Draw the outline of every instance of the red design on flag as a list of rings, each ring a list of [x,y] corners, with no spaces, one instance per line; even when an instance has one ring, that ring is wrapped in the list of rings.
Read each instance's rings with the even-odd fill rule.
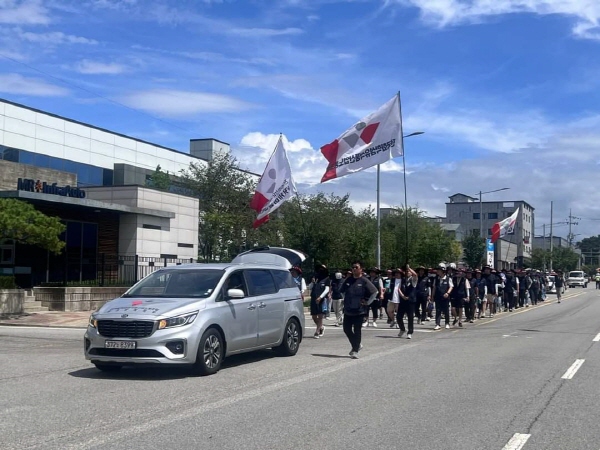
[[[500,238],[508,234],[513,232],[519,212],[519,207],[510,217],[498,222],[493,225],[492,230],[491,242],[494,243]]]
[[[269,213],[277,209],[279,206],[297,192],[292,178],[290,165],[283,144],[281,136],[275,149],[258,183],[253,197],[250,203],[250,207],[258,213],[257,217],[253,224],[254,229],[265,223],[269,220]]]
[[[321,152],[328,162],[326,170],[321,180],[323,182],[363,170],[385,162],[393,158],[403,155],[402,126],[400,114],[399,96],[396,96],[376,111],[372,113],[348,129],[332,142],[321,147]]]
[[[143,304],[143,301],[140,300],[136,300],[132,302],[132,306],[138,306]]]

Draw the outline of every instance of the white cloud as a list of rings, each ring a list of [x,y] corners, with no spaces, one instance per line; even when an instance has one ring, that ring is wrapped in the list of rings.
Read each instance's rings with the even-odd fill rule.
[[[124,96],[121,100],[128,106],[167,117],[177,117],[182,118],[188,116],[193,116],[198,114],[213,113],[233,113],[250,109],[253,105],[231,96],[203,92],[159,89],[146,91],[137,92]]]
[[[30,96],[51,97],[65,96],[69,94],[69,90],[58,86],[47,83],[41,79],[24,77],[18,74],[0,74],[0,92]]]
[[[85,74],[97,74],[114,75],[122,73],[126,71],[125,66],[115,63],[104,63],[96,61],[86,60],[82,60],[76,65],[75,70],[80,73]]]
[[[554,201],[554,220],[564,219],[571,207],[575,216],[593,218],[600,217],[600,204],[585,199],[595,199],[600,157],[600,133],[597,125],[600,119],[594,117],[567,124],[559,133],[553,134],[537,146],[526,147],[523,151],[461,160],[457,163],[435,164],[413,162],[411,156],[407,155],[407,180],[409,205],[416,205],[431,215],[445,215],[445,204],[448,200],[448,195],[460,192],[473,196],[480,190],[491,190],[507,186],[511,190],[487,195],[485,200],[525,200],[536,209],[536,226],[550,221],[549,212],[550,201]],[[359,209],[376,204],[376,182],[375,169],[371,169],[322,184],[320,179],[326,169],[326,160],[304,139],[290,140],[283,134],[284,143],[287,148],[293,175],[301,193],[315,193],[319,191],[339,195],[351,194],[350,200],[353,207]],[[257,173],[262,173],[280,135],[254,132],[244,136],[239,147],[233,146],[234,154],[244,166]],[[401,206],[404,202],[401,160],[394,160],[382,165],[381,178],[381,207]],[[585,236],[598,234],[595,222],[582,220],[575,232]]]
[[[489,17],[508,14],[521,13],[531,13],[541,15],[563,15],[575,19],[575,23],[572,29],[573,34],[579,38],[594,39],[600,39],[600,2],[594,0],[588,1],[578,0],[430,0],[386,0],[387,5],[395,4],[410,5],[420,9],[422,19],[426,22],[438,27],[443,27],[467,23],[478,23]]]
[[[226,34],[230,34],[237,35],[243,37],[269,37],[291,35],[295,35],[302,34],[304,30],[297,28],[284,28],[280,29],[272,28],[232,28],[223,30]]]
[[[15,30],[17,35],[21,40],[33,43],[37,43],[49,45],[72,44],[78,44],[95,45],[99,43],[96,40],[78,36],[66,34],[62,32],[35,33],[31,32],[25,32],[19,29]]]
[[[41,0],[0,0],[0,23],[6,24],[25,25],[48,25],[51,21],[48,9],[43,6]]]

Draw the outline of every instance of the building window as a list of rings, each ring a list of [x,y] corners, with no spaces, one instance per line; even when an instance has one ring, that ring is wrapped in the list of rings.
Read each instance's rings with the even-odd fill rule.
[[[473,213],[473,219],[475,220],[479,220],[480,218],[480,213]]]
[[[5,240],[0,240],[0,265],[10,265],[14,264],[14,241],[7,239]]]
[[[492,235],[492,229],[490,228],[488,228],[487,232],[488,236]]]
[[[494,212],[496,213],[488,213],[488,219],[498,219],[498,213]]]
[[[178,247],[181,248],[193,248],[194,246],[193,244],[183,243],[178,243]]]
[[[161,230],[162,229],[161,226],[154,225],[148,224],[143,224],[142,228],[147,229],[157,230]]]
[[[480,232],[480,231],[477,227],[476,229],[472,229],[472,235],[479,236]]]

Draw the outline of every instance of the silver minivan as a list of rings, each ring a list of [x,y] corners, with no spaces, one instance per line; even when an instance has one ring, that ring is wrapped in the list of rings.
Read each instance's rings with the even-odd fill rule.
[[[274,255],[241,255],[234,262],[225,264],[190,264],[164,268],[156,271],[139,282],[120,297],[107,303],[91,315],[84,339],[85,358],[102,371],[115,371],[126,365],[151,363],[192,366],[199,375],[216,374],[226,356],[270,347],[283,357],[296,355],[303,336],[304,322],[303,302],[301,294],[288,269],[289,264],[285,258]]]

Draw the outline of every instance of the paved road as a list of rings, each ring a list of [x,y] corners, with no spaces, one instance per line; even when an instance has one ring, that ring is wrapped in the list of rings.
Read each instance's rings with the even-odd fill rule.
[[[126,369],[117,374],[102,374],[82,359],[82,330],[0,327],[0,432],[2,449],[145,449],[149,448],[240,449],[452,449],[599,450],[600,376],[600,335],[600,291],[570,288],[564,303],[547,302],[543,306],[500,315],[460,329],[431,332],[431,322],[416,332],[413,341],[395,338],[396,330],[366,328],[360,360],[348,359],[349,346],[341,330],[329,327],[322,339],[314,340],[310,329],[297,357],[275,358],[269,350],[231,358],[217,375],[199,379],[180,369]]]

